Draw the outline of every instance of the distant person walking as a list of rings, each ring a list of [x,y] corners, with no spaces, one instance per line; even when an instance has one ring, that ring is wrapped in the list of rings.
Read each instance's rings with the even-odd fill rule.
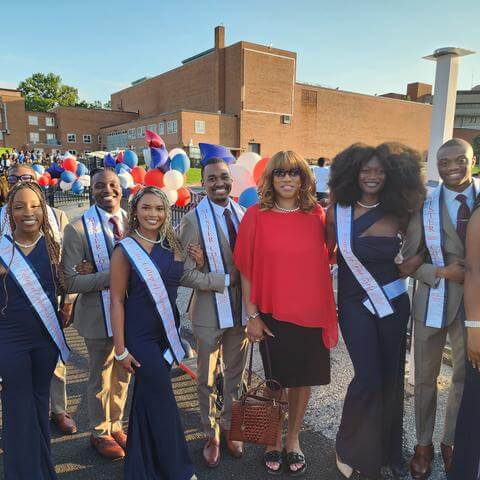
[[[316,193],[317,201],[320,202],[323,200],[327,199],[329,194],[328,183],[330,172],[329,166],[326,166],[327,162],[330,160],[324,157],[320,157],[317,162],[316,166],[312,167],[312,171],[314,174],[316,182]]]

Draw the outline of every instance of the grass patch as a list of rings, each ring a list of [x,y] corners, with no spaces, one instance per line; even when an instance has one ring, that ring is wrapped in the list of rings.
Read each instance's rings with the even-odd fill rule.
[[[187,185],[199,185],[201,182],[201,169],[199,168],[190,168],[187,173],[187,182],[186,180]]]

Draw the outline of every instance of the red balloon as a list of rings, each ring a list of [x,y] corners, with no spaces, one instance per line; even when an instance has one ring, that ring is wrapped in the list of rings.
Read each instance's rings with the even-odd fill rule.
[[[123,151],[119,151],[118,155],[117,153],[116,162],[118,163],[122,163],[123,161]]]
[[[145,132],[145,137],[146,141],[150,147],[156,148],[160,148],[164,143],[163,139],[156,133],[152,131],[147,129]]]
[[[143,184],[145,179],[146,173],[145,169],[143,167],[137,166],[132,169],[130,173],[132,176],[135,183],[139,184]]]
[[[164,184],[163,180],[164,174],[158,169],[152,169],[147,172],[145,176],[144,182],[146,186],[155,186],[160,188],[164,186]]]
[[[44,172],[43,175],[44,176],[49,177],[47,178],[51,179],[51,174],[48,172]]]
[[[49,185],[50,180],[47,176],[43,175],[39,177],[37,181],[40,186],[44,186],[44,187]]]
[[[185,187],[181,187],[177,192],[178,196],[176,203],[177,206],[182,206],[180,207],[187,206],[191,201],[191,195],[190,191],[186,188]]]
[[[131,187],[130,190],[131,194],[134,195],[140,190],[145,187],[144,186],[144,185],[138,183]]]
[[[58,184],[58,179],[56,178],[51,178],[49,182],[50,187],[51,186],[54,186]]]
[[[71,157],[69,157],[65,159],[63,163],[63,168],[74,173],[76,173],[78,165],[78,164],[77,160]]]
[[[269,157],[265,157],[258,161],[254,168],[253,175],[255,183],[258,185],[262,175],[264,171],[269,160],[270,160]]]

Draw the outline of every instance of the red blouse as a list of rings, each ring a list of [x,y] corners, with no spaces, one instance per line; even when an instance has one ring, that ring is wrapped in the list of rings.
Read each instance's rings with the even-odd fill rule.
[[[272,314],[275,319],[307,327],[316,327],[323,328],[323,340],[327,348],[332,348],[337,344],[338,338],[337,317],[329,266],[329,256],[325,241],[325,212],[319,205],[310,212],[281,213],[270,210],[262,212],[258,206],[253,206],[245,213],[239,228],[234,254],[234,262],[238,269],[251,283],[251,300],[262,312]]]

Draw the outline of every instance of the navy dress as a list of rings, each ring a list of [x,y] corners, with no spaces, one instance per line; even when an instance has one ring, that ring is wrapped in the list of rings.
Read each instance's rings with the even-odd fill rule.
[[[467,359],[466,368],[466,378],[462,401],[458,416],[455,439],[455,447],[452,467],[448,474],[448,480],[480,480],[480,372],[474,368]]]
[[[136,369],[134,390],[129,422],[125,475],[125,480],[190,480],[194,472],[171,383],[170,367],[163,357],[164,352],[169,346],[161,320],[144,284],[132,266],[128,290],[128,297],[125,302],[125,329],[126,345],[129,351],[142,366]],[[174,253],[157,244],[153,248],[150,257],[160,270],[163,281],[167,289],[177,322],[179,322],[179,315],[176,305],[177,291],[183,270],[183,262],[174,261]]]
[[[7,303],[4,314],[0,313],[0,375],[3,379],[1,392],[3,420],[4,480],[48,480],[57,478],[51,459],[50,449],[49,390],[51,378],[59,357],[59,351],[46,329],[30,305],[27,299],[9,274],[6,278],[6,297],[2,274],[0,282],[0,310]],[[44,238],[42,238],[27,257],[40,278],[40,282],[52,301],[56,306],[55,286]]]
[[[392,315],[382,318],[370,313],[362,303],[367,296],[339,253],[338,264],[338,307],[340,328],[353,364],[355,374],[346,394],[341,423],[337,436],[336,448],[341,460],[368,477],[378,478],[382,466],[400,467],[403,463],[402,454],[404,387],[404,368],[406,348],[406,334],[410,311],[409,298],[407,292],[391,301],[394,311]],[[354,219],[352,233],[352,248],[357,257],[381,286],[399,279],[399,274],[394,260],[401,246],[401,240],[396,237],[361,236],[364,232],[385,215],[382,209],[378,207]]]

